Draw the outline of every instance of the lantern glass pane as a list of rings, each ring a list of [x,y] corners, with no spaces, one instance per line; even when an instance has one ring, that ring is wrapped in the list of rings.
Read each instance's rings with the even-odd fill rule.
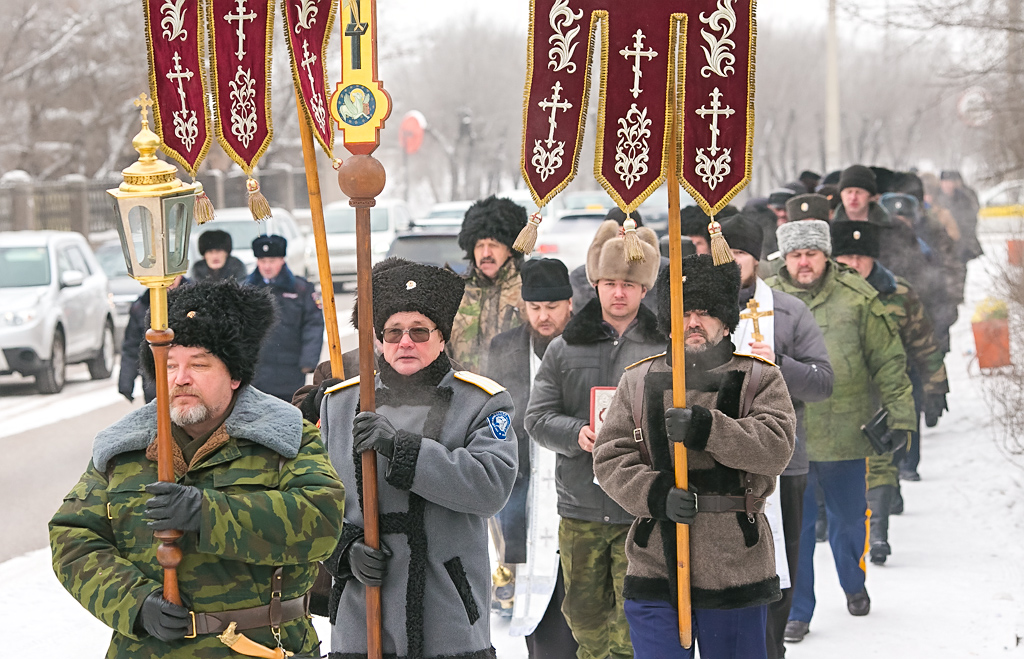
[[[131,238],[134,245],[135,258],[141,268],[152,268],[156,261],[153,236],[154,232],[152,212],[144,206],[133,206],[129,212],[129,225],[131,232]]]
[[[187,270],[188,263],[187,259],[188,237],[190,231],[191,217],[190,209],[194,201],[194,197],[190,195],[186,197],[168,200],[165,204],[167,255],[167,268],[169,273]]]

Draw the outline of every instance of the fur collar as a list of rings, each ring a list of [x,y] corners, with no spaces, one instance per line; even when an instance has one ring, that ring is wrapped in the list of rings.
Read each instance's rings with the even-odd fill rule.
[[[591,344],[613,339],[602,324],[603,316],[599,298],[593,298],[578,313],[574,314],[563,332],[562,336],[568,345],[580,345]],[[636,325],[626,331],[626,335],[636,333],[635,340],[646,343],[663,342],[665,338],[658,329],[657,316],[642,303],[638,312]]]
[[[897,282],[894,274],[877,261],[875,261],[872,271],[865,280],[879,293],[883,295],[889,295],[896,292],[897,288]]]
[[[223,424],[223,428],[231,438],[247,440],[264,446],[287,458],[293,458],[298,454],[302,436],[302,414],[297,408],[277,398],[259,391],[250,385],[240,390],[233,410]],[[98,470],[105,471],[110,459],[122,453],[139,450],[145,450],[157,433],[156,400],[130,413],[112,425],[98,433],[93,443],[93,462]]]
[[[267,286],[285,291],[294,292],[296,287],[297,281],[294,275],[290,270],[287,264],[284,264],[280,273],[268,283],[265,283],[262,276],[259,272],[258,268],[248,275],[244,284],[259,287]]]

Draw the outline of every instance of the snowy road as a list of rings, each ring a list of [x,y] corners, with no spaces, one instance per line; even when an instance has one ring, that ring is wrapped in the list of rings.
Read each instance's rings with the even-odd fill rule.
[[[809,634],[802,643],[789,646],[788,656],[796,658],[900,658],[1024,657],[1018,638],[1024,635],[1024,542],[1023,471],[1006,460],[995,443],[976,366],[969,375],[967,367],[973,348],[969,317],[975,303],[989,293],[985,260],[971,263],[967,301],[952,332],[953,352],[946,358],[951,380],[950,410],[935,429],[924,429],[921,482],[904,484],[907,512],[891,521],[892,556],[884,567],[868,566],[867,588],[872,598],[872,614],[861,619],[848,615],[826,544],[818,544],[815,555],[818,605]],[[105,406],[103,383],[75,383],[67,388],[74,395],[58,405],[41,405],[31,396],[11,396],[0,382],[0,439],[6,450],[0,492],[4,497],[4,529],[32,527],[34,543],[23,548],[31,552],[0,564],[0,618],[22,638],[49,639],[48,656],[102,657],[110,631],[86,613],[57,583],[51,572],[45,537],[45,521],[85,465],[92,433],[127,410],[128,403],[113,397]],[[501,622],[492,620],[493,640],[501,659],[526,658],[524,641],[508,637]],[[54,423],[45,433],[7,432],[10,418],[20,424],[34,418],[38,425]],[[1005,244],[986,241],[986,251],[995,258],[1005,258]],[[59,474],[50,466],[65,458],[71,478]],[[35,499],[46,500],[30,513],[24,512]],[[42,464],[47,467],[29,472],[25,465]],[[64,432],[77,438],[58,442]],[[325,631],[324,619],[316,619],[319,630]]]

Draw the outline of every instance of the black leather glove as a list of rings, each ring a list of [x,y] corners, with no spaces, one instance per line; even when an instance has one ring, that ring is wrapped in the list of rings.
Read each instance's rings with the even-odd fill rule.
[[[925,425],[930,428],[936,426],[940,417],[944,411],[948,410],[946,394],[931,394],[926,397],[924,404]]]
[[[669,490],[666,499],[666,515],[673,522],[681,524],[691,524],[697,514],[696,495],[686,490],[675,488]]]
[[[888,447],[885,453],[892,453],[897,451],[908,443],[910,436],[909,431],[904,430],[888,429],[882,439],[883,444]]]
[[[316,390],[310,390],[299,406],[304,418],[314,424],[319,423],[322,403],[326,390],[342,382],[342,380],[337,378],[327,378],[321,382]]]
[[[692,409],[671,407],[666,410],[665,415],[666,431],[669,439],[674,442],[682,443],[686,437],[689,431],[692,419]]]
[[[393,456],[397,431],[386,417],[372,412],[360,412],[355,418],[353,424],[353,449],[360,454],[368,450],[374,450],[386,457],[390,460]]]
[[[175,529],[185,531],[199,532],[201,516],[202,494],[198,488],[169,482],[155,482],[146,486],[146,491],[154,496],[146,503],[145,516],[149,519],[148,526],[155,530]]]
[[[381,549],[373,549],[364,543],[362,537],[352,543],[346,552],[349,565],[353,577],[364,585],[372,587],[380,587],[387,572],[388,562],[392,555],[391,550],[381,541]]]
[[[183,639],[185,635],[189,630],[189,613],[186,607],[177,605],[163,599],[163,591],[160,589],[148,595],[143,604],[135,627],[140,625],[148,634],[164,642],[170,642]]]

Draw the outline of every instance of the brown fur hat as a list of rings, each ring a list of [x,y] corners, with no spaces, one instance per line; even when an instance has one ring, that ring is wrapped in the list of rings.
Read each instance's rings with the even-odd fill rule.
[[[607,220],[600,225],[588,250],[586,265],[587,280],[594,286],[602,279],[623,280],[640,284],[651,290],[657,278],[660,262],[660,255],[658,238],[654,231],[645,227],[637,227],[637,235],[640,239],[645,259],[641,262],[629,262],[626,257],[624,236],[620,235],[621,226],[615,220]]]

